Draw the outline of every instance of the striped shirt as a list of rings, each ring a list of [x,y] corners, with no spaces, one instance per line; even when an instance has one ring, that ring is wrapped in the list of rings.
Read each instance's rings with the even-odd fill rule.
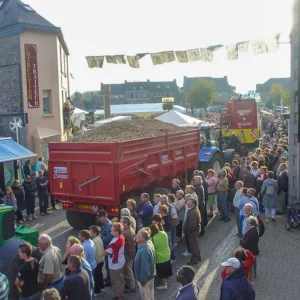
[[[9,284],[8,280],[6,276],[0,272],[0,300],[6,300],[8,299],[9,289]]]

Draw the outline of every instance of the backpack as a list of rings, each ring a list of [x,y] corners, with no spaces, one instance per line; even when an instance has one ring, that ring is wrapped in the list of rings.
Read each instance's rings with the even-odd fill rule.
[[[266,191],[265,195],[268,196],[274,196],[275,191],[275,187],[273,185],[269,185],[266,187]]]
[[[264,235],[265,230],[265,226],[262,218],[258,215],[257,217],[259,228],[259,237],[262,237],[263,233]],[[255,201],[251,200],[251,202],[255,203],[255,204],[257,208],[258,213],[259,211],[259,210],[257,206],[257,203]]]

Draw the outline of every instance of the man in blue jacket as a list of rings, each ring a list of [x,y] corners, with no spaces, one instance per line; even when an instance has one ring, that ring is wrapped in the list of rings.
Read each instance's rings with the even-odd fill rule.
[[[220,264],[225,267],[226,272],[227,276],[223,281],[221,287],[221,291],[220,300],[255,300],[255,293],[245,276],[245,274],[241,266],[240,261],[236,258],[229,258],[227,261]]]
[[[189,266],[183,266],[177,271],[176,280],[177,282],[181,283],[181,287],[180,287],[176,296],[175,300],[197,300],[200,295],[200,291],[198,286],[194,283],[193,284],[193,279],[195,275],[195,271],[193,267]]]
[[[142,193],[141,196],[141,201],[142,205],[141,209],[138,214],[138,215],[141,220],[143,228],[144,227],[148,227],[152,224],[153,208],[152,204],[151,204],[149,195],[146,193]]]
[[[107,214],[105,210],[103,210],[99,212],[96,217],[96,224],[101,226],[101,236],[103,243],[104,247],[104,251],[105,250],[113,238],[113,235],[111,234],[112,222],[108,219]],[[110,280],[108,265],[108,256],[105,256],[105,266],[107,273],[107,278],[103,281],[105,282],[104,284],[105,286],[109,286],[111,285]]]
[[[136,236],[136,241],[138,245],[138,250],[135,257],[134,263],[135,277],[137,281],[139,287],[142,300],[154,300],[154,287],[155,265],[155,250],[153,245],[150,240],[149,242],[150,236],[148,231],[141,229]]]

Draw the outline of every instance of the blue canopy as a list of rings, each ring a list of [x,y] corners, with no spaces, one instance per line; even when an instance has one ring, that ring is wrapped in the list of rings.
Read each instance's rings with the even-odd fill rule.
[[[21,160],[32,157],[36,156],[37,155],[24,147],[20,145],[10,138],[0,138],[0,163],[6,162],[8,161]]]

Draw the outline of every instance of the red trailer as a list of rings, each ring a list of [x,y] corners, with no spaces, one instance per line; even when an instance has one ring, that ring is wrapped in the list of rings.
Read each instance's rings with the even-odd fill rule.
[[[142,192],[147,192],[157,186],[167,188],[171,187],[171,179],[183,175],[190,169],[197,168],[200,145],[200,136],[198,130],[188,131],[150,138],[133,140],[124,142],[92,143],[71,143],[65,142],[55,143],[49,143],[49,165],[51,192],[54,199],[63,201],[63,207],[66,211],[67,220],[73,228],[85,228],[94,223],[94,217],[97,212],[103,209],[107,211],[110,217],[118,216],[120,206],[131,196],[137,196]]]

